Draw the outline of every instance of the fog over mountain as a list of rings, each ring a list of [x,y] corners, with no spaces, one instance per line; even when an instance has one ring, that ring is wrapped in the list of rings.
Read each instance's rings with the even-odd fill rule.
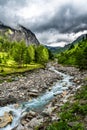
[[[36,35],[40,42],[46,45],[57,46],[62,46],[69,43],[73,41],[79,36],[82,34],[87,33],[87,1],[85,0],[81,1],[83,0],[0,0],[0,21],[7,25],[9,25],[16,28],[18,24],[24,25],[26,27],[33,31]]]

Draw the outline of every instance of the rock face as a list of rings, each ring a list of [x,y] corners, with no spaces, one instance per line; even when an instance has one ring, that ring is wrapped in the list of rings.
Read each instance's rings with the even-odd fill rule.
[[[26,43],[26,45],[35,44],[35,45],[39,45],[40,44],[38,40],[33,32],[30,32],[32,31],[28,29],[21,25],[17,26],[19,27],[15,29],[9,26],[5,25],[4,24],[0,22],[0,35],[8,37],[9,40],[12,41],[16,41],[20,42],[18,41],[24,40]]]

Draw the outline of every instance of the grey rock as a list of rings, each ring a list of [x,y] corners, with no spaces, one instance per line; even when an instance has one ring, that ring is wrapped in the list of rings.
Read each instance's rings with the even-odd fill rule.
[[[84,119],[85,122],[87,122],[87,115]]]
[[[29,92],[28,96],[29,95],[30,96],[37,97],[38,95],[38,94],[33,92]]]
[[[0,98],[0,106],[5,106],[7,104],[12,104],[17,102],[17,99],[12,96],[10,96],[6,98],[4,97],[5,98]]]
[[[43,122],[43,118],[40,119],[34,118],[28,123],[28,126],[32,127],[31,128],[35,127],[39,125]]]
[[[18,42],[22,40],[24,40],[26,43],[26,45],[35,44],[35,45],[39,45],[40,44],[34,33],[26,27],[25,27],[21,25],[17,26],[19,27],[13,28],[11,27],[3,24],[3,23],[0,22],[0,33],[1,35],[5,35],[7,32],[7,36],[10,41],[18,41]]]
[[[77,122],[70,122],[67,124],[71,127],[75,126],[80,123],[76,121]]]

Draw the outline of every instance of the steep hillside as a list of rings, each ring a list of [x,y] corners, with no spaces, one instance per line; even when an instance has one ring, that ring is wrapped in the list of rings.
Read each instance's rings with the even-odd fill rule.
[[[26,43],[26,45],[34,44],[39,45],[40,44],[38,40],[33,32],[30,32],[32,31],[28,29],[21,25],[19,25],[17,29],[15,29],[6,25],[4,25],[1,21],[0,24],[0,35],[5,36],[11,41],[15,41],[20,42],[18,41],[24,40]]]
[[[58,62],[62,64],[69,65],[74,65],[80,68],[81,69],[87,69],[87,39],[83,39],[82,41],[75,45],[72,45],[69,49],[64,52],[62,52],[62,53],[58,55]]]

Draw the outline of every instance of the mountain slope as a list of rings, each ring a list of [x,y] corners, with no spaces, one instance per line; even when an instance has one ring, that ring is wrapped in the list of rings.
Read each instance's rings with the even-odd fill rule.
[[[30,30],[21,25],[18,25],[20,26],[16,29],[13,28],[9,26],[5,25],[1,22],[0,23],[0,35],[5,36],[11,41],[19,41],[24,40],[26,43],[26,45],[35,44],[35,45],[39,45],[40,44],[34,33]]]
[[[70,48],[71,45],[72,47],[72,43],[74,45],[78,44],[78,42],[82,42],[80,41],[87,39],[87,34],[84,34],[80,36],[75,40],[71,43],[66,45],[63,47],[53,47],[47,46],[48,49],[54,54],[62,52]]]
[[[58,62],[66,65],[73,65],[77,66],[81,69],[87,69],[87,39],[83,39],[82,41],[75,45],[74,45],[67,50],[63,52],[58,55]]]

